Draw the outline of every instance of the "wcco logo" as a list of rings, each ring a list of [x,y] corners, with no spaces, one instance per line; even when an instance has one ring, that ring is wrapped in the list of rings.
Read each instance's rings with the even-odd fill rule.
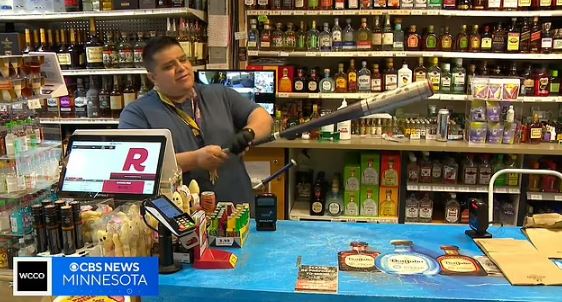
[[[52,277],[51,273],[52,269],[52,265],[51,258],[33,257],[14,257],[14,267],[13,278],[14,282],[13,291],[13,296],[51,296],[52,286]]]

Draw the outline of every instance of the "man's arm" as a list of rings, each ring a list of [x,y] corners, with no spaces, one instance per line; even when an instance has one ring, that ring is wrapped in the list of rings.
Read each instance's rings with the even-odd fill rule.
[[[244,128],[250,128],[254,131],[255,135],[254,141],[257,141],[267,137],[271,134],[273,122],[273,119],[265,109],[260,106],[252,111],[247,120],[247,124]]]
[[[205,170],[212,171],[220,167],[228,158],[228,154],[223,151],[220,146],[214,145],[209,145],[193,151],[188,151],[180,153],[176,153],[176,160],[181,169],[185,172],[190,171],[202,169]]]

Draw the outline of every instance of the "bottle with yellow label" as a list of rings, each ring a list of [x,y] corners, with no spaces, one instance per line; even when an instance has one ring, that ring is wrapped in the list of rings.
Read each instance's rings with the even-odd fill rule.
[[[441,246],[441,248],[445,253],[445,254],[437,258],[437,263],[438,262],[441,268],[441,274],[446,275],[470,275],[483,276],[487,275],[487,274],[476,260],[470,257],[460,254],[458,246]]]
[[[335,88],[335,92],[342,93],[346,93],[348,90],[348,86],[347,75],[344,71],[344,64],[339,62],[338,67],[338,72],[335,77],[335,82],[336,86]]]

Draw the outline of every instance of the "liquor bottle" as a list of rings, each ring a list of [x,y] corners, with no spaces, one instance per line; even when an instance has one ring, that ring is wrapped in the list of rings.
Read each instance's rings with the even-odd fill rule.
[[[40,37],[39,44],[35,51],[38,52],[45,52],[49,50],[49,46],[46,37],[46,33],[44,28],[40,28]]]
[[[385,217],[396,217],[397,215],[397,201],[393,200],[392,197],[392,190],[387,188],[386,192],[386,196],[385,200],[381,201],[380,210],[380,216]]]
[[[370,92],[371,90],[371,72],[367,67],[367,61],[362,61],[362,68],[359,70],[358,75],[358,91],[361,92]]]
[[[402,275],[436,275],[439,271],[439,264],[431,257],[413,250],[413,241],[399,240],[394,240],[390,242],[394,247],[394,251],[389,253],[383,254],[377,257],[376,261],[376,265],[380,270],[389,274]]]
[[[553,47],[552,51],[555,53],[562,53],[562,30],[560,29],[555,29],[557,30],[552,30],[554,31],[553,38]],[[559,1],[562,2],[562,0]]]
[[[553,44],[553,40],[552,35],[550,30],[551,28],[551,23],[549,22],[545,22],[547,23],[543,23],[543,28],[541,42],[541,52],[547,54],[552,52]]]
[[[559,186],[556,185],[557,181],[557,177],[550,175],[544,175],[542,178],[541,184],[542,190],[543,192],[552,193],[558,193],[559,191]],[[555,162],[551,160],[547,160],[546,163],[546,168],[549,170],[556,171],[556,162]]]
[[[269,23],[269,21],[265,21],[267,22],[264,22],[264,27],[260,34],[259,47],[260,50],[269,50],[271,47],[272,43],[272,35]]]
[[[408,66],[404,60],[402,67],[398,71],[398,87],[402,87],[412,83],[412,79],[413,75],[412,74],[412,70],[408,68]]]
[[[459,58],[455,59],[455,66],[452,71],[452,93],[455,94],[464,94],[466,90],[465,84],[466,80],[466,71],[463,67],[462,64],[462,58]]]
[[[547,72],[546,71],[546,66],[542,66],[535,75],[535,79],[534,90],[535,96],[549,96],[549,83],[550,79]]]
[[[325,22],[323,26],[323,28],[324,28],[322,32],[320,32],[319,37],[320,51],[324,51],[329,52],[332,50],[332,35],[331,35],[328,22]]]
[[[127,84],[123,90],[123,97],[124,107],[125,107],[136,100],[136,93],[133,86],[132,76],[130,74],[128,75],[127,76]]]
[[[68,46],[67,50],[70,55],[70,68],[73,69],[79,69],[80,67],[80,52],[79,54],[80,49],[76,43],[75,36],[75,32],[73,28],[71,28],[69,34],[70,43]]]
[[[421,39],[417,31],[416,25],[410,25],[409,32],[407,39],[406,46],[407,50],[414,51],[420,50],[421,48]]]
[[[490,33],[490,29],[489,25],[487,25],[484,27],[484,31],[481,37],[481,51],[484,52],[490,52],[492,51],[493,41],[493,36],[491,32]]]
[[[549,94],[552,96],[558,96],[560,93],[560,87],[561,81],[559,77],[558,76],[558,70],[551,70],[551,76],[550,81]]]
[[[372,0],[361,0],[360,3],[360,8],[363,9],[368,9],[372,8]]]
[[[86,91],[84,88],[83,82],[82,78],[77,78],[76,81],[77,82],[75,94],[75,113],[76,117],[87,117],[87,104]]]
[[[358,9],[359,7],[359,0],[348,0],[348,9]]]
[[[251,19],[250,22],[250,30],[248,31],[247,48],[251,50],[257,49],[259,44],[258,42],[259,42],[260,37],[259,32],[257,28],[257,20],[255,19]]]
[[[89,79],[89,88],[86,93],[87,105],[87,117],[90,118],[96,118],[100,117],[100,112],[99,91],[94,76],[90,76]]]
[[[103,45],[97,36],[96,29],[94,21],[94,18],[90,18],[90,22],[89,29],[90,34],[88,39],[85,44],[86,62],[86,68],[91,69],[103,68]]]
[[[445,222],[448,223],[459,223],[460,221],[460,203],[457,201],[455,193],[450,193],[450,196],[445,205]]]
[[[468,154],[463,162],[462,180],[465,185],[476,185],[477,181],[478,173],[478,168],[475,162],[474,161],[474,157],[472,154]]]
[[[537,16],[533,18],[533,23],[531,27],[530,49],[531,54],[532,53],[540,53],[541,49],[541,41],[542,43],[541,36],[542,32],[539,24],[539,20]]]
[[[501,23],[498,23],[498,24],[495,31],[493,35],[492,48],[493,52],[500,53],[501,53],[505,52],[506,46],[506,33],[504,29],[503,28]]]
[[[343,49],[346,50],[355,50],[356,48],[356,42],[355,31],[352,27],[350,18],[349,17],[346,21],[347,25],[343,33]]]
[[[271,8],[270,7],[270,1],[268,0],[257,0],[258,8],[259,9],[263,10]]]
[[[285,50],[292,51],[295,49],[296,45],[296,34],[294,30],[294,25],[292,22],[288,22],[290,23],[287,23],[287,30],[284,34],[283,39],[283,45]]]
[[[308,31],[306,35],[306,40],[307,50],[310,51],[318,51],[319,49],[319,33],[316,27],[316,21],[314,20],[313,19],[311,28]]]
[[[336,86],[334,91],[340,93],[344,93],[348,92],[348,82],[347,75],[344,71],[344,64],[339,62],[338,67],[338,72],[335,76],[335,82]]]
[[[383,90],[382,75],[380,72],[379,68],[379,64],[373,64],[373,70],[371,78],[371,92],[382,92]]]
[[[507,185],[513,187],[519,186],[519,174],[517,173],[508,173],[507,176]],[[513,154],[510,154],[507,159],[506,164],[505,162],[506,167],[504,168],[509,169],[514,169],[518,168],[517,165],[517,156]]]
[[[476,65],[474,64],[469,64],[468,71],[467,71],[466,90],[466,94],[468,95],[472,95],[472,83],[473,79],[477,76],[476,71]]]
[[[457,0],[457,9],[460,10],[468,10],[472,9],[472,0]]]
[[[310,10],[314,10],[319,9],[319,0],[308,0],[308,9]]]
[[[424,65],[424,61],[423,57],[418,58],[419,64],[415,69],[414,72],[414,82],[423,81],[427,80],[428,78],[428,73],[427,69]]]
[[[146,44],[143,39],[144,35],[140,30],[137,34],[137,39],[134,44],[133,47],[133,61],[134,67],[139,68],[140,68],[144,67],[142,58],[143,50]]]
[[[393,50],[396,51],[400,51],[404,50],[404,31],[402,30],[401,23],[401,19],[396,19],[395,22],[395,27],[393,35]]]
[[[342,195],[340,192],[339,176],[335,175],[332,180],[331,193],[327,196],[326,201],[326,209],[330,215],[334,216],[338,216],[343,213],[344,205]]]
[[[74,99],[75,101],[74,94],[74,89],[75,85],[70,78],[65,78],[65,83],[68,89],[68,95],[59,97],[60,107],[60,114],[61,118],[71,118],[75,117],[75,112],[74,110],[75,106]]]
[[[534,8],[538,10],[550,10],[552,7],[552,0],[534,0],[532,5],[533,5]]]
[[[477,10],[485,10],[487,6],[487,0],[473,0],[473,2],[472,9]]]
[[[443,4],[442,8],[445,9],[456,9],[456,0],[443,0]]]
[[[438,48],[443,51],[451,51],[453,48],[453,38],[449,31],[449,27],[445,25],[443,33],[439,39],[439,44]]]
[[[386,61],[386,69],[383,73],[384,91],[389,91],[398,88],[398,76],[397,72],[394,68],[393,59],[391,58],[387,58]]]
[[[512,18],[512,24],[507,34],[507,52],[514,53],[518,52],[520,51],[519,47],[520,47],[521,34],[517,26],[517,18]]]
[[[505,169],[504,162],[503,160],[504,156],[503,154],[498,154],[495,159],[493,165],[493,173],[495,173],[500,170]],[[495,180],[494,185],[496,187],[506,186],[507,182],[506,174],[502,174],[496,178],[496,182]]]
[[[324,78],[320,81],[319,86],[321,94],[322,93],[331,93],[335,91],[335,82],[330,76],[330,69],[324,69]]]
[[[535,113],[533,116],[533,122],[530,126],[530,132],[529,143],[534,144],[539,144],[543,139],[543,132],[544,128],[543,124],[539,121],[539,115]]]
[[[408,222],[418,222],[419,216],[419,203],[415,195],[416,194],[411,193],[409,197],[406,201],[405,217],[405,221]]]
[[[382,41],[382,50],[386,51],[390,51],[393,49],[394,37],[394,33],[391,27],[390,20],[390,15],[386,15],[385,25],[383,30]]]
[[[433,208],[433,202],[430,197],[428,193],[424,193],[424,197],[420,200],[420,204],[419,221],[422,222],[431,222],[432,220]]]
[[[437,258],[437,263],[438,262],[441,268],[441,274],[446,275],[466,275],[483,276],[487,275],[487,274],[479,263],[474,259],[470,257],[463,255],[459,253],[459,247],[455,246],[441,246],[441,248],[445,253],[445,254]]]
[[[370,50],[371,48],[371,32],[367,25],[367,19],[365,18],[361,18],[361,26],[358,31],[357,36],[357,49],[360,50]]]
[[[314,68],[312,68],[310,72],[310,76],[307,83],[308,92],[313,93],[315,93],[319,91],[319,81],[316,69]]]
[[[438,66],[438,59],[439,58],[435,57],[431,60],[433,65],[429,67],[428,72],[428,77],[430,84],[431,82],[433,92],[435,93],[439,93],[440,91],[441,75],[441,70]]]
[[[113,88],[111,92],[110,93],[110,104],[111,114],[113,118],[119,118],[119,116],[123,108],[123,96],[119,83],[119,79],[117,75],[115,75],[113,79]]]
[[[372,49],[377,51],[382,50],[383,40],[383,31],[380,24],[380,20],[379,16],[375,16],[375,23],[372,34],[371,35],[371,41]]]
[[[119,58],[119,65],[117,65],[121,68],[130,68],[134,67],[134,53],[132,45],[129,42],[128,36],[126,32],[121,32],[121,40],[117,47],[118,54]]]
[[[300,25],[299,29],[296,34],[296,45],[295,49],[299,51],[303,51],[306,50],[306,29],[304,23],[304,21],[300,21]]]
[[[137,99],[139,99],[147,94],[148,94],[149,90],[147,86],[147,76],[145,75],[141,75],[140,77],[141,81],[141,85],[138,92],[137,93]]]
[[[31,38],[31,34],[29,29],[27,27],[25,30],[25,43],[26,47],[25,48],[22,52],[23,54],[27,54],[32,51],[34,51],[34,48],[32,47]]]
[[[282,69],[282,73],[281,77],[279,81],[279,92],[292,92],[293,83],[292,82],[289,76],[289,72],[288,68],[283,67]]]
[[[335,17],[334,24],[334,25],[332,29],[332,49],[335,51],[340,51],[343,49],[342,34],[342,30],[340,26],[339,25],[339,19]]]
[[[61,28],[60,32],[60,36],[61,40],[59,47],[57,51],[57,58],[60,66],[62,70],[70,69],[71,67],[71,55],[67,47],[66,36],[65,30]]]
[[[294,8],[298,10],[302,10],[306,9],[306,5],[305,0],[295,0],[294,3]]]
[[[424,50],[436,50],[437,48],[437,37],[435,33],[434,32],[434,27],[433,25],[429,25],[428,30],[424,38],[423,47]]]
[[[518,0],[518,9],[521,10],[530,10],[531,8],[531,0]]]
[[[47,39],[49,47],[48,50],[50,52],[56,52],[58,49],[58,39],[54,41],[56,41],[56,43],[54,42],[53,37],[53,33],[52,29],[48,29],[47,32]]]
[[[113,39],[113,33],[112,31],[108,31],[105,36],[105,40],[103,48],[102,57],[104,68],[111,68],[118,67],[119,61],[119,55],[115,47],[115,45]]]
[[[469,43],[469,39],[467,33],[467,26],[463,24],[460,33],[457,35],[455,49],[458,51],[464,52],[468,51]]]
[[[479,163],[478,172],[478,184],[481,185],[488,185],[490,181],[492,174],[492,167],[489,160],[489,155],[485,154],[482,157],[480,165]]]
[[[345,4],[345,0],[335,0],[334,7],[334,9],[341,10],[345,9],[346,5]]]
[[[452,84],[450,69],[450,64],[448,63],[444,63],[442,64],[441,77],[441,81],[440,85],[439,92],[445,94],[450,94],[451,92],[451,82]]]
[[[469,40],[468,51],[473,52],[479,52],[481,47],[481,37],[478,30],[478,25],[474,25],[473,27],[473,31],[471,33],[469,37]]]
[[[531,29],[526,18],[523,19],[523,24],[521,28],[519,47],[520,52],[524,53],[528,53],[530,50],[531,30]]]
[[[320,9],[325,10],[329,10],[333,9],[333,4],[334,6],[333,0],[321,0],[320,3]]]
[[[306,84],[307,82],[304,70],[303,68],[298,68],[297,71],[297,76],[294,81],[294,87],[293,91],[298,93],[299,92],[305,92],[306,90]]]
[[[294,0],[283,0],[282,3],[282,9],[286,10],[290,10],[294,9]]]
[[[103,77],[102,78],[102,84],[101,89],[100,89],[98,94],[99,104],[99,117],[111,117],[110,102],[110,85],[109,80],[111,79],[105,76]]]
[[[276,26],[275,30],[272,33],[272,42],[271,46],[273,50],[282,50],[284,46],[284,40],[283,42],[284,32],[283,34],[282,28],[283,24],[279,22],[274,26]]]
[[[532,66],[528,65],[521,76],[523,80],[522,81],[521,89],[522,93],[520,94],[527,96],[534,96],[535,94],[535,81],[534,76],[532,70]]]

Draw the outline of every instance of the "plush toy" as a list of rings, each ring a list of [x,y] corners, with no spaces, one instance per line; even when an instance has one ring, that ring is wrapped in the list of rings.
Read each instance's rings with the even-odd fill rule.
[[[132,255],[131,246],[133,237],[132,234],[132,228],[130,220],[127,219],[127,221],[122,221],[118,238],[120,243],[121,243],[123,255],[125,257],[131,257]]]
[[[114,244],[112,238],[113,234],[109,234],[107,231],[103,230],[98,230],[97,232],[97,236],[99,244],[102,246],[103,250],[103,256],[106,257],[113,257],[114,255]]]
[[[182,199],[183,209],[185,213],[191,214],[191,209],[192,205],[190,203],[192,202],[192,198],[191,193],[189,189],[186,185],[183,185],[177,189],[180,194]]]
[[[189,191],[192,193],[198,194],[200,193],[200,189],[198,184],[196,180],[193,179],[189,184]]]
[[[115,248],[115,252],[114,256],[117,257],[122,257],[124,256],[123,251],[123,246],[120,240],[119,235],[120,234],[114,233],[112,235],[112,240],[114,244]]]
[[[89,210],[80,213],[81,216],[83,237],[85,242],[94,242],[99,241],[95,238],[96,234],[94,224],[99,221],[102,217],[102,212]]]
[[[183,201],[181,195],[177,190],[176,192],[174,192],[172,197],[172,201],[178,208],[183,209]]]

